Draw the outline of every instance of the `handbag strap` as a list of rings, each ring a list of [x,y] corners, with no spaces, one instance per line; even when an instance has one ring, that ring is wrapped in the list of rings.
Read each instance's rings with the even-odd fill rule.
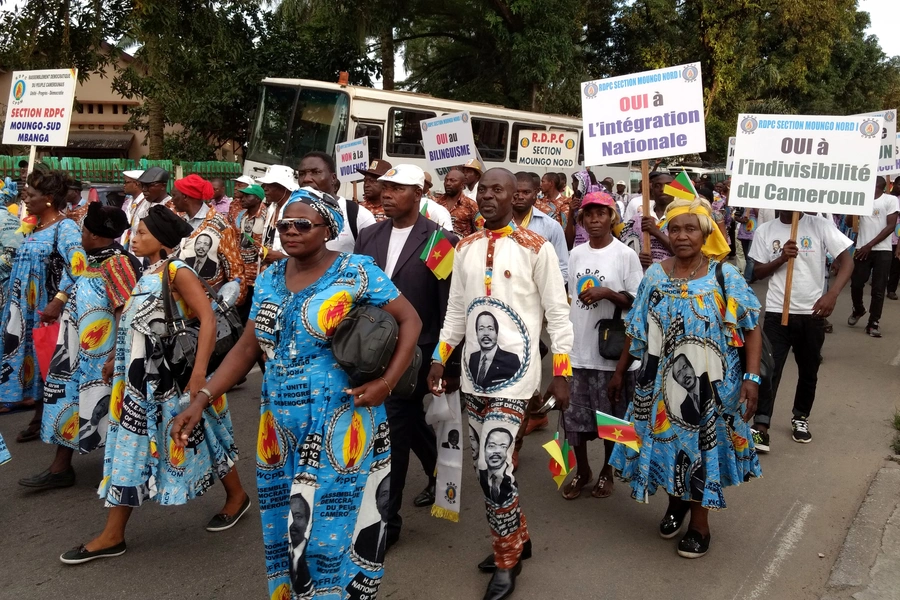
[[[617,322],[622,320],[622,308],[617,305],[613,305],[615,306],[614,314],[612,320]],[[599,319],[595,324],[595,328],[599,329],[600,325],[605,319]]]
[[[180,317],[176,318],[176,311],[169,281],[169,267],[173,259],[170,259],[165,262],[162,274],[162,298],[165,317],[167,324],[179,320],[183,320]],[[206,290],[208,297],[212,300],[216,300],[218,296],[208,283],[203,278],[198,275],[197,277]]]

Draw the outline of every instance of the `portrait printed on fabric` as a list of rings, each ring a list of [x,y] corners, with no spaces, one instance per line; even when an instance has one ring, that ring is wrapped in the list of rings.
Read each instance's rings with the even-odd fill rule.
[[[312,521],[311,517],[314,504],[315,488],[308,484],[295,481],[292,485],[290,501],[290,511],[288,517],[288,529],[290,548],[290,554],[289,573],[293,597],[312,597],[313,583],[307,560],[307,550],[310,534]]]
[[[511,462],[508,458],[515,444],[515,435],[509,425],[494,420],[486,422],[482,430],[483,434],[481,452],[482,460],[478,460],[477,465],[479,480],[486,499],[499,506],[504,506],[511,501],[515,484],[511,469]]]
[[[667,404],[668,417],[685,429],[696,431],[708,420],[716,405],[716,395],[714,383],[723,379],[723,366],[721,361],[709,361],[709,346],[700,338],[686,337],[676,346],[668,356],[663,376],[664,394]]]
[[[388,517],[390,493],[390,469],[382,468],[369,474],[363,494],[352,542],[352,558],[355,563],[368,570],[376,570],[383,561],[386,549],[387,533],[386,521]]]
[[[184,262],[196,272],[198,276],[206,280],[214,279],[218,273],[220,266],[218,260],[218,238],[205,233],[201,233],[185,241],[180,254]]]
[[[505,303],[494,298],[484,297],[475,300],[468,309],[465,365],[468,377],[473,384],[475,394],[500,391],[517,383],[527,371],[531,360],[532,344],[524,325],[516,313]]]

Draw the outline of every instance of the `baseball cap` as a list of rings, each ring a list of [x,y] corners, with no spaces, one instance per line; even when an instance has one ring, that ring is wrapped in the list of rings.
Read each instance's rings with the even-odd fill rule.
[[[392,169],[392,165],[387,161],[377,159],[372,161],[367,169],[358,169],[358,172],[364,175],[378,178],[386,174],[390,170]]]
[[[248,185],[248,186],[256,184],[256,182],[251,176],[243,175],[233,180],[238,183],[242,183]]]
[[[425,174],[421,168],[415,165],[409,164],[401,164],[386,172],[383,176],[379,177],[379,181],[390,182],[402,185],[410,185],[424,188]]]
[[[619,185],[627,186],[626,182],[624,180],[620,180],[616,182],[617,187]]]
[[[288,166],[280,165],[271,165],[267,170],[263,177],[258,179],[256,183],[263,184],[277,184],[292,192],[299,189],[296,179],[294,170]]]
[[[122,172],[124,176],[130,179],[138,180],[143,174],[145,170],[126,170]]]
[[[483,173],[483,168],[480,162],[476,159],[470,159],[462,166],[465,168],[471,168],[476,170]]]
[[[154,166],[144,171],[137,179],[141,184],[147,184],[159,182],[166,183],[169,181],[170,175],[168,171],[160,167]]]
[[[616,205],[615,200],[608,193],[601,191],[596,192],[592,192],[585,195],[581,204],[581,208],[582,210],[591,205],[606,206],[615,209]]]

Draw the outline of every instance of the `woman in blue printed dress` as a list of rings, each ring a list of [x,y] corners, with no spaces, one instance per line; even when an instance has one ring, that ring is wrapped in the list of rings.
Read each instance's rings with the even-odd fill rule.
[[[110,509],[105,527],[97,538],[59,556],[62,563],[75,564],[121,555],[126,551],[125,528],[134,508],[151,499],[163,505],[180,505],[203,493],[218,479],[222,480],[227,496],[223,515],[231,515],[223,520],[219,514],[210,522],[223,524],[217,531],[234,525],[249,507],[249,498],[242,488],[234,466],[237,455],[225,393],[204,411],[191,431],[186,445],[176,447],[169,438],[173,420],[181,410],[206,384],[207,365],[215,342],[216,322],[210,300],[196,273],[180,260],[169,260],[174,248],[192,232],[190,225],[165,207],[156,204],[140,222],[130,248],[139,257],[157,261],[146,268],[126,304],[118,327],[103,474],[98,493]],[[180,313],[187,318],[197,317],[200,322],[198,346],[191,378],[183,394],[178,389],[164,355],[159,335],[165,330],[162,291],[162,277],[168,277],[171,292]]]
[[[40,434],[43,382],[38,365],[31,331],[41,324],[51,324],[59,318],[77,277],[83,273],[87,265],[79,227],[63,215],[68,191],[68,177],[61,172],[37,169],[28,176],[28,186],[23,192],[25,206],[29,215],[36,218],[36,225],[16,251],[8,284],[8,300],[3,309],[2,321],[4,328],[3,354],[0,360],[0,413],[35,405],[35,414],[29,426],[19,434],[17,441],[24,442],[38,439]]]
[[[615,448],[611,463],[631,485],[633,498],[643,503],[661,487],[669,496],[669,504],[658,530],[665,539],[676,537],[690,512],[688,530],[678,545],[679,556],[698,559],[708,551],[710,540],[708,512],[725,508],[723,489],[762,475],[748,422],[756,410],[762,340],[758,322],[760,303],[735,267],[702,254],[703,243],[728,250],[706,200],[699,199],[673,201],[666,212],[668,235],[676,255],[650,267],[641,283],[626,324],[630,347],[626,349],[609,386],[609,393],[618,393],[629,364],[640,359],[635,396],[625,418],[633,422],[641,445],[639,453],[621,444]],[[746,351],[746,374],[742,370],[738,350],[743,345]]]
[[[287,259],[272,264],[257,280],[248,328],[203,391],[173,424],[173,438],[181,445],[211,399],[238,382],[265,352],[266,358],[257,449],[258,488],[262,520],[269,596],[273,600],[320,597],[339,598],[376,598],[381,579],[387,539],[385,525],[389,495],[390,447],[384,401],[412,360],[421,324],[414,309],[370,258],[331,251],[325,245],[342,231],[343,219],[338,203],[330,196],[305,187],[293,193],[276,225]],[[384,308],[400,325],[396,349],[384,376],[352,389],[347,375],[336,362],[330,347],[335,328],[351,309],[362,304]]]
[[[31,488],[48,488],[67,487],[75,484],[75,473],[71,463],[75,451],[86,454],[105,445],[109,408],[117,325],[125,304],[137,281],[140,264],[115,241],[128,227],[128,221],[122,209],[93,202],[88,204],[83,222],[82,245],[87,254],[88,268],[75,284],[62,315],[57,343],[44,387],[44,403],[41,437],[45,443],[56,445],[56,455],[51,465],[39,474],[19,480],[20,485]]]

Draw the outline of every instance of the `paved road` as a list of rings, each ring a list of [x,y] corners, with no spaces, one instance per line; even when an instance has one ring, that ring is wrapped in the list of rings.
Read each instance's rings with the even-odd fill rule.
[[[666,504],[663,497],[653,497],[649,506],[632,501],[621,483],[610,500],[592,499],[589,494],[571,503],[560,498],[547,470],[547,456],[539,445],[551,438],[551,432],[538,432],[527,439],[519,472],[523,503],[535,545],[535,557],[526,563],[514,598],[664,598],[813,600],[820,597],[844,537],[870,482],[888,452],[900,353],[900,303],[888,301],[882,327],[886,338],[877,341],[844,324],[850,301],[845,291],[834,319],[836,332],[827,338],[816,406],[811,424],[814,442],[804,446],[790,441],[790,401],[796,373],[791,363],[785,373],[785,394],[776,407],[771,454],[762,457],[764,478],[725,492],[729,509],[712,517],[712,548],[708,557],[690,562],[675,555],[676,540],[662,541],[655,530]],[[264,566],[258,514],[254,514],[230,531],[211,535],[202,528],[224,499],[220,486],[184,507],[162,508],[152,503],[136,511],[128,530],[129,551],[123,557],[69,568],[56,560],[59,553],[93,537],[102,527],[106,512],[95,496],[103,456],[95,454],[77,458],[78,484],[71,489],[32,494],[15,484],[18,478],[42,470],[51,460],[53,448],[38,443],[12,445],[13,461],[0,469],[0,597],[13,599],[90,598],[99,600],[129,598],[183,598],[252,599],[265,597]],[[381,597],[396,600],[441,598],[480,599],[489,578],[478,573],[474,565],[489,552],[489,536],[473,471],[466,469],[462,489],[462,516],[459,524],[438,520],[411,506],[411,496],[425,484],[424,474],[412,469],[402,540],[390,551]],[[237,467],[250,493],[255,494],[253,455],[257,425],[258,374],[230,396],[238,442],[246,455]],[[9,441],[28,420],[27,415],[0,416],[0,431]]]

